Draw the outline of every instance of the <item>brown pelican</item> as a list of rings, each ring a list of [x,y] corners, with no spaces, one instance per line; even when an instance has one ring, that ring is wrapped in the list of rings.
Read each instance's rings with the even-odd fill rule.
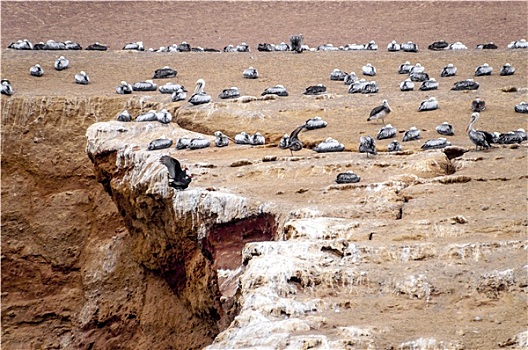
[[[436,98],[435,97],[431,97],[431,98],[422,101],[418,109],[418,111],[429,111],[438,109],[438,102]]]
[[[201,137],[195,137],[197,138],[193,138],[190,140],[188,148],[191,150],[206,148],[210,146],[210,141]]]
[[[405,132],[402,141],[404,142],[416,140],[421,138],[420,131],[420,130],[413,126],[408,130]]]
[[[221,131],[217,131],[214,133],[215,137],[215,145],[218,147],[224,147],[228,145],[229,144],[229,140],[228,136],[224,135]]]
[[[514,107],[515,112],[520,113],[528,113],[528,103],[523,101]]]
[[[349,171],[347,172],[341,173],[337,175],[337,177],[335,181],[339,184],[356,183],[360,181],[360,177],[356,174],[351,171]]]
[[[368,121],[381,119],[383,124],[384,122],[384,118],[386,117],[391,113],[391,109],[388,104],[388,101],[384,99],[381,105],[376,107],[375,108],[371,110],[370,114],[367,120]]]
[[[193,94],[188,101],[189,102],[194,105],[205,104],[211,102],[211,96],[207,94],[204,92],[205,82],[203,79],[198,79],[196,83],[196,86]]]
[[[401,146],[399,142],[395,140],[393,140],[388,146],[388,152],[392,152],[401,151]]]
[[[465,50],[468,48],[463,43],[459,42],[455,42],[455,43],[449,45],[449,49],[452,50]]]
[[[467,79],[465,80],[454,83],[453,88],[452,86],[451,90],[459,91],[464,90],[478,90],[480,84],[472,79]]]
[[[391,124],[387,124],[378,131],[377,138],[378,140],[387,139],[391,138],[395,136],[397,132],[396,128],[394,128]]]
[[[182,91],[187,91],[184,86],[183,86],[179,84],[175,84],[171,82],[168,82],[163,85],[160,85],[159,88],[160,93],[165,94],[171,94],[180,89],[184,90]]]
[[[344,79],[344,84],[346,85],[350,85],[358,81],[358,78],[355,72],[350,72],[352,73],[347,74]]]
[[[476,47],[476,49],[498,49],[498,46],[492,42],[485,44],[478,44]]]
[[[376,70],[374,66],[373,67],[371,63],[367,63],[367,65],[363,66],[362,69],[363,74],[369,76],[375,76],[376,74]]]
[[[1,82],[1,94],[8,95],[6,96],[11,96],[14,92],[14,91],[8,79],[2,79]]]
[[[75,77],[75,82],[78,84],[86,85],[90,83],[90,80],[86,72],[84,71],[80,71],[80,73],[76,74]]]
[[[325,93],[327,88],[322,84],[318,84],[316,85],[307,87],[304,93],[302,94],[307,95],[319,95]]]
[[[140,42],[134,42],[126,44],[122,49],[123,50],[129,50],[144,51],[144,47],[143,42],[139,41]]]
[[[156,150],[168,148],[172,146],[173,142],[171,139],[159,138],[160,139],[156,139],[150,142],[147,149],[150,150]]]
[[[172,120],[172,114],[165,109],[160,110],[162,111],[156,113],[156,117],[158,121],[164,124],[167,124],[171,122]]]
[[[318,144],[313,150],[319,153],[332,152],[339,152],[344,151],[345,148],[343,144],[336,140],[330,137],[329,136],[326,140]]]
[[[410,78],[407,78],[407,79],[400,83],[400,90],[403,91],[412,91],[414,88],[414,82],[412,82]]]
[[[437,126],[436,129],[437,132],[442,135],[453,136],[454,134],[454,130],[452,125],[447,122],[443,122],[443,123]]]
[[[302,48],[302,44],[303,38],[302,34],[298,34],[300,35],[294,35],[290,36],[290,38],[291,50],[296,52],[298,53],[302,53],[303,49]]]
[[[32,50],[33,48],[33,44],[26,39],[22,39],[24,40],[17,40],[17,42],[13,42],[9,44],[8,48],[18,50]]]
[[[178,190],[183,190],[187,188],[192,180],[192,176],[188,171],[187,167],[182,168],[180,162],[176,159],[166,155],[165,155],[160,158],[160,163],[166,166],[168,170],[169,180],[168,185]]]
[[[449,47],[449,43],[443,40],[439,40],[441,41],[436,41],[429,45],[428,48],[430,50],[437,51],[446,49]]]
[[[69,60],[64,57],[65,56],[61,56],[55,61],[54,65],[55,69],[59,71],[62,70],[67,69],[69,65]]]
[[[438,138],[436,139],[431,139],[426,141],[421,147],[421,148],[425,150],[434,149],[444,148],[451,145],[451,143],[444,138]]]
[[[474,99],[472,102],[471,108],[473,112],[480,112],[486,109],[486,106],[485,101],[484,101],[479,98]]]
[[[158,85],[151,80],[152,79],[147,79],[147,80],[139,82],[134,83],[132,86],[133,91],[155,91],[158,89]]]
[[[259,77],[259,73],[258,72],[255,68],[250,66],[250,67],[244,70],[243,73],[243,77],[247,79],[256,79]]]
[[[436,80],[435,78],[430,78],[429,80],[423,81],[419,88],[420,91],[425,91],[434,90],[438,89],[439,84]]]
[[[125,81],[121,81],[119,86],[117,87],[116,88],[116,93],[121,94],[131,94],[133,90],[131,85],[129,84]]]
[[[492,74],[493,68],[486,63],[485,63],[482,65],[477,67],[475,71],[475,76],[479,76],[490,75]]]
[[[440,77],[446,77],[455,76],[457,71],[457,68],[451,63],[449,63],[443,68],[440,75],[442,76]]]
[[[428,73],[422,72],[412,72],[409,74],[409,78],[414,82],[423,82],[430,79]]]
[[[130,122],[132,118],[131,117],[130,113],[126,110],[124,110],[118,114],[117,119],[118,121],[125,122]]]
[[[405,62],[399,66],[398,73],[401,74],[409,74],[411,69],[412,68],[415,66],[411,65],[409,61],[407,61]]]
[[[100,44],[99,42],[95,42],[95,43],[88,46],[85,50],[103,51],[105,51],[109,48],[108,47],[107,45]]]
[[[411,41],[409,41],[409,42],[401,44],[401,49],[405,52],[418,52],[418,48],[416,44]]]
[[[264,145],[265,143],[265,138],[260,132],[256,132],[256,133],[250,136],[250,144],[255,146],[256,145]]]
[[[312,130],[326,127],[327,126],[327,122],[323,120],[322,119],[321,117],[317,116],[316,117],[306,120],[305,124],[304,124],[306,129],[308,130]]]
[[[337,68],[336,68],[331,72],[330,77],[330,79],[336,81],[344,81],[345,77],[348,74]]]
[[[288,138],[284,138],[286,143],[282,148],[285,149],[290,149],[291,154],[293,157],[293,151],[300,151],[303,147],[303,143],[299,140],[298,135],[302,130],[302,129],[306,127],[306,124],[304,124],[299,126],[293,131],[291,133]]]
[[[238,87],[232,87],[230,88],[224,89],[219,95],[218,97],[221,99],[225,99],[236,98],[240,96],[240,89],[239,91]]]
[[[500,71],[500,75],[503,76],[513,75],[515,71],[515,69],[510,63],[506,63],[501,69]]]
[[[279,96],[287,96],[289,95],[285,87],[284,86],[279,84],[269,88],[265,89],[265,91],[261,94],[262,96],[271,94]]]
[[[250,135],[249,135],[244,131],[240,133],[236,135],[235,134],[235,139],[234,139],[236,144],[250,144]]]
[[[476,112],[471,115],[471,120],[466,130],[468,133],[469,138],[475,145],[477,151],[479,146],[482,148],[490,148],[493,141],[494,136],[490,133],[485,131],[475,130],[473,127],[476,122],[479,118],[479,114],[480,113]]]
[[[43,76],[44,72],[44,71],[40,65],[38,64],[36,64],[30,68],[30,75],[33,76],[39,77]]]
[[[392,42],[387,45],[387,49],[389,52],[393,52],[400,51],[400,44],[397,43],[396,40],[393,40]]]
[[[182,86],[172,93],[171,97],[171,101],[174,102],[185,100],[187,97],[186,91]]]
[[[176,77],[177,73],[177,71],[167,66],[162,67],[164,68],[160,68],[155,71],[152,77],[152,79],[160,79],[171,78]]]
[[[375,155],[377,154],[375,141],[374,140],[371,136],[361,136],[359,145],[358,149],[360,153],[367,153],[367,157],[371,154]]]

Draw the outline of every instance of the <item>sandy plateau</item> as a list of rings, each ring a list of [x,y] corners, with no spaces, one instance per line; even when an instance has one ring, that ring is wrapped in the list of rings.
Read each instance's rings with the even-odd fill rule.
[[[511,2],[434,3],[445,18],[442,26],[408,14],[421,29],[412,39],[420,45],[419,53],[387,52],[384,47],[396,36],[406,41],[406,25],[379,26],[350,39],[349,25],[337,30],[330,15],[341,4],[349,13],[372,7],[373,14],[405,13],[405,6],[417,6],[432,12],[432,3],[312,3],[214,3],[219,19],[212,19],[212,8],[199,2],[184,3],[179,20],[160,34],[137,30],[136,36],[152,47],[186,39],[192,44],[220,48],[230,43],[249,42],[252,53],[238,53],[62,52],[23,52],[4,49],[10,42],[27,36],[33,42],[52,38],[77,40],[84,45],[104,39],[114,49],[133,39],[120,32],[109,14],[121,12],[127,19],[134,10],[149,18],[153,14],[137,2],[116,2],[94,30],[81,26],[68,14],[86,11],[91,19],[101,3],[80,2],[65,8],[61,16],[38,22],[23,20],[23,12],[35,18],[36,8],[31,2],[2,3],[2,78],[10,79],[16,94],[2,99],[2,349],[232,349],[467,349],[528,348],[527,289],[527,145],[494,145],[491,149],[476,151],[465,131],[471,115],[471,101],[478,96],[488,104],[475,128],[499,133],[528,127],[525,114],[514,113],[514,105],[528,100],[528,50],[508,50],[505,45],[526,35],[527,3]],[[197,79],[206,79],[205,91],[213,96],[213,103],[200,106],[170,101],[169,94],[139,92],[122,97],[114,91],[121,79],[131,83],[148,79],[163,65],[178,70],[176,78],[155,81],[181,83],[191,92]],[[256,147],[235,145],[191,151],[171,149],[147,151],[148,142],[160,137],[173,138],[199,134],[212,140],[217,129],[232,137],[242,131],[263,133],[268,144]],[[402,143],[403,152],[387,153],[388,140],[377,141],[378,156],[357,153],[360,136],[375,136],[382,124],[367,121],[370,110],[386,98],[393,111],[386,120],[398,129],[396,141],[413,125],[421,130],[421,140]],[[311,47],[329,41],[337,45],[375,39],[381,48],[374,52],[257,53],[256,43],[284,41],[300,30]],[[329,80],[334,67],[359,74],[366,62],[376,66],[379,94],[348,94],[344,83]],[[401,92],[398,86],[406,77],[397,73],[400,63],[420,63],[440,84],[438,90]],[[166,170],[157,160],[167,153],[189,167],[194,177],[189,189],[178,193],[167,187]],[[439,137],[434,128],[445,120],[454,125],[455,135],[446,138],[468,152],[450,160],[441,150],[423,151],[420,147],[428,139]],[[328,122],[328,127],[299,134],[305,148],[293,155],[277,147],[280,137],[316,115]],[[282,83],[291,95],[248,102],[218,100],[221,90],[236,85],[244,95],[259,97],[264,88]],[[116,115],[125,108],[134,116],[149,110],[167,108],[174,116],[172,124],[116,122]],[[298,14],[283,31],[271,26],[272,4]],[[433,52],[425,47],[438,39],[464,42],[470,50]],[[311,149],[329,136],[345,144],[344,153],[316,153]],[[264,18],[257,28],[247,29],[247,21],[232,22],[233,7],[242,6],[252,18]],[[451,91],[454,82],[472,77],[481,84],[478,91]],[[336,185],[336,175],[351,170],[362,178],[358,184]],[[328,93],[317,97],[302,95],[306,86],[325,83]],[[421,100],[434,96],[441,106],[435,111],[417,112]],[[60,72],[53,70],[53,61],[61,54],[68,56],[72,67]],[[474,77],[474,69],[485,62],[495,68],[492,76]],[[459,68],[456,77],[440,78],[440,70],[449,62]],[[261,72],[258,80],[244,80],[241,72],[251,65]],[[74,84],[74,74],[86,70],[92,82],[85,86]],[[39,62],[46,72],[42,78],[30,77],[28,68]],[[513,76],[499,76],[499,68],[507,62],[518,69]],[[206,10],[206,23],[194,32],[189,24]],[[496,41],[498,50],[474,50],[475,44]],[[149,2],[152,12],[177,2]],[[460,25],[460,19],[473,12],[475,25]],[[319,12],[324,29],[313,25]]]

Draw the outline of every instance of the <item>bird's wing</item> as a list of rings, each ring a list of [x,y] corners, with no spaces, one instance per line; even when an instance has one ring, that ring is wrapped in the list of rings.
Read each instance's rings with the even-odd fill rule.
[[[290,139],[295,138],[297,138],[298,135],[302,129],[306,127],[306,124],[305,124],[298,126],[290,135]]]
[[[376,107],[370,112],[370,115],[371,117],[377,114],[385,108],[383,107],[385,106],[381,105]]]
[[[167,168],[169,172],[170,177],[173,179],[178,179],[182,172],[183,174],[183,172],[179,161],[176,159],[166,155],[165,155],[160,158],[160,163],[164,164]]]

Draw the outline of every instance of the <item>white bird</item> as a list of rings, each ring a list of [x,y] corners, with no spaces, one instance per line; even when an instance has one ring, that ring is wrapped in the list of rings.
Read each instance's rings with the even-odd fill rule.
[[[86,72],[84,71],[80,71],[80,73],[76,74],[75,77],[75,82],[78,84],[86,85],[90,83],[90,80]]]
[[[251,66],[249,67],[243,71],[243,77],[247,79],[257,79],[259,76],[258,70]]]
[[[32,76],[39,77],[43,76],[44,72],[44,71],[40,65],[38,64],[36,64],[30,68],[30,75]]]
[[[413,126],[414,127],[412,127],[404,133],[404,135],[402,141],[405,142],[416,140],[421,138],[420,130]]]
[[[188,101],[189,102],[194,105],[205,104],[211,102],[211,96],[205,93],[204,91],[205,85],[205,81],[202,79],[198,79],[196,83],[195,91]]]
[[[373,67],[371,63],[367,63],[367,65],[363,66],[362,69],[363,74],[369,76],[375,76],[376,74],[376,70],[374,66]]]
[[[442,76],[440,77],[446,77],[455,76],[457,71],[457,68],[451,63],[449,63],[443,68],[440,75]]]
[[[400,51],[401,47],[400,48],[400,44],[397,43],[396,40],[393,40],[392,42],[387,45],[387,49],[389,52],[393,52]]]
[[[475,76],[479,76],[490,75],[492,74],[493,68],[486,63],[485,63],[482,65],[477,67],[475,71]]]
[[[54,65],[54,68],[59,71],[62,70],[67,69],[69,66],[69,60],[64,57],[65,56],[61,56],[55,61]]]
[[[407,79],[400,83],[400,90],[403,91],[412,91],[414,88],[414,82],[412,82],[410,78],[407,78]]]
[[[439,107],[437,99],[435,97],[431,97],[431,98],[422,101],[419,106],[418,111],[428,111],[435,110]]]
[[[507,63],[503,65],[500,71],[500,75],[503,76],[513,75],[515,71],[515,68],[509,63]]]

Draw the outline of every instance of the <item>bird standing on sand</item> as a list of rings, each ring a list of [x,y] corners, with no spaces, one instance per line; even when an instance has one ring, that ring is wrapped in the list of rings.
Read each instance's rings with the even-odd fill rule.
[[[476,112],[471,115],[471,120],[466,130],[468,133],[469,138],[476,146],[475,150],[478,150],[478,147],[485,148],[487,149],[491,147],[491,143],[493,143],[493,134],[485,131],[475,130],[474,125],[479,118],[480,114]]]
[[[367,153],[367,157],[371,154],[375,155],[377,154],[375,141],[374,140],[371,136],[361,136],[360,139],[360,143],[358,149],[360,153]]]
[[[368,118],[367,121],[376,120],[377,120],[381,119],[383,124],[384,122],[384,118],[385,118],[391,113],[391,109],[388,104],[388,100],[384,99],[381,105],[376,107],[372,109]]]
[[[192,176],[189,172],[187,167],[182,168],[180,162],[176,159],[166,155],[165,155],[160,158],[160,163],[166,166],[168,170],[169,180],[168,185],[174,188],[179,191],[186,189],[189,185],[192,180]]]
[[[306,124],[305,124],[298,126],[290,135],[287,139],[285,138],[287,141],[286,145],[282,148],[286,149],[290,149],[291,155],[292,157],[293,155],[293,151],[300,151],[303,147],[303,143],[299,140],[298,135],[306,126]]]

